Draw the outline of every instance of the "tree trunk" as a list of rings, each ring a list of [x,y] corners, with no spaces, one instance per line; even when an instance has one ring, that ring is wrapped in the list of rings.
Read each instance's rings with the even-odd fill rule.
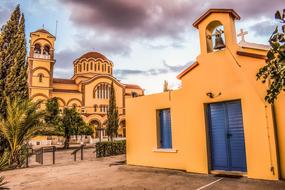
[[[64,148],[67,149],[69,148],[70,136],[67,136],[65,139]]]

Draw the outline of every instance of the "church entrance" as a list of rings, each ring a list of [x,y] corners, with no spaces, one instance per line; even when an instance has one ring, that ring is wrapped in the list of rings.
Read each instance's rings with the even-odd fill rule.
[[[214,170],[247,172],[246,163],[246,158],[245,147],[244,134],[242,113],[241,102],[239,101],[231,101],[229,102],[214,103],[208,105],[208,118],[211,155],[211,169]]]

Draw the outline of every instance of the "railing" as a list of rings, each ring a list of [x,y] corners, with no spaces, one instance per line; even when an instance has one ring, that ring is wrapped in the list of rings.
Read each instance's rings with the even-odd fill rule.
[[[76,161],[77,153],[80,149],[81,151],[81,160],[83,160],[83,150],[85,145],[81,145],[80,147],[74,150],[71,154],[72,155],[74,155],[74,161]]]
[[[36,58],[46,59],[50,59],[50,55],[46,55],[42,54],[34,53],[33,57]]]
[[[47,152],[52,152],[53,160],[53,164],[55,164],[55,154],[56,148],[55,146],[52,146],[48,147],[42,147],[36,150],[35,149],[36,162],[41,163],[39,164],[43,165],[44,157],[44,153]]]

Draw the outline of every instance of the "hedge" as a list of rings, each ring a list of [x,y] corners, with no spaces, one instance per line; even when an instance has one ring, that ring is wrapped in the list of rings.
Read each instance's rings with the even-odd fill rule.
[[[108,142],[110,141],[104,142],[97,142],[95,146],[96,148],[96,157],[104,157],[116,155],[125,154],[126,152],[126,140],[119,140],[121,141]]]

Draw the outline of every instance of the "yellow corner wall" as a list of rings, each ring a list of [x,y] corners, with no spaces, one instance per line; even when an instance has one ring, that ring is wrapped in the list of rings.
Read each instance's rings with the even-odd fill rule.
[[[205,173],[210,173],[210,154],[209,143],[207,134],[208,128],[206,121],[205,109],[209,103],[237,100],[241,100],[246,151],[247,171],[246,175],[250,178],[276,180],[279,178],[278,164],[277,159],[277,139],[275,135],[274,119],[272,113],[272,108],[264,100],[266,93],[267,85],[256,80],[256,74],[259,68],[263,66],[265,62],[264,59],[260,59],[237,55],[236,51],[243,51],[260,55],[266,55],[266,51],[241,48],[236,43],[234,20],[227,14],[213,14],[208,17],[199,25],[201,54],[197,58],[198,66],[182,77],[182,89],[160,94],[155,94],[126,100],[127,148],[127,160],[128,164],[169,168],[182,169],[190,172]],[[156,109],[171,108],[171,114],[172,142],[173,148],[172,152],[161,152],[153,151],[157,146],[157,141],[156,126],[157,128]],[[226,47],[224,50],[207,53],[205,29],[211,20],[219,20],[224,26],[225,31]],[[282,168],[281,174],[285,175],[285,143],[284,139],[285,129],[285,122],[284,111],[279,111],[285,107],[284,92],[282,96],[276,104],[277,113],[279,144],[280,144]],[[209,91],[217,96],[214,98],[210,98],[206,95]]]

